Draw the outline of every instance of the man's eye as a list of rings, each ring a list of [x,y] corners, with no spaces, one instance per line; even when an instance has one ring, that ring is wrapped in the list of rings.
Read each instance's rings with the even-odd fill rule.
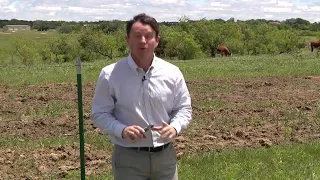
[[[146,38],[149,39],[153,38],[153,35],[147,35]]]

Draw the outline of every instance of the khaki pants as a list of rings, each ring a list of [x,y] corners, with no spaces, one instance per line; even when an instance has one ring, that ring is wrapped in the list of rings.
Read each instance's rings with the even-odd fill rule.
[[[171,143],[167,148],[159,152],[152,152],[140,151],[115,145],[113,149],[112,160],[112,167],[115,180],[178,180],[177,166],[177,162],[176,151]]]

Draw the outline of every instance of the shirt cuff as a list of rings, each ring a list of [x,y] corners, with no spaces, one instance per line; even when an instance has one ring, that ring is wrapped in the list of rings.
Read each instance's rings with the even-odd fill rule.
[[[123,139],[122,134],[123,131],[126,126],[122,124],[117,124],[114,128],[114,135],[119,138]]]
[[[177,132],[177,135],[180,133],[182,128],[181,127],[180,123],[178,121],[174,121],[169,124],[173,127],[174,127]]]

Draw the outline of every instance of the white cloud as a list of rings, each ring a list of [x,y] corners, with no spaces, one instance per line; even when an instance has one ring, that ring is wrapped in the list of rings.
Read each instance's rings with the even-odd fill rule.
[[[205,7],[200,9],[206,11],[208,10],[211,11],[209,10],[214,11],[222,11],[225,9],[218,7]]]
[[[269,19],[274,17],[274,15],[268,14],[267,13],[264,17],[264,18]]]
[[[299,14],[303,11],[299,10],[295,10],[291,13],[298,14]]]
[[[277,5],[278,3],[278,6],[291,7],[295,5],[291,2],[289,1],[288,1],[278,1]]]
[[[265,12],[269,12],[273,13],[272,12],[278,13],[281,12],[279,13],[284,12],[290,12],[293,10],[291,8],[277,7],[273,7],[269,8],[263,8]]]
[[[182,6],[186,5],[186,2],[183,0],[151,0],[148,2],[152,5],[171,5]]]
[[[79,12],[79,13],[83,12],[87,12],[91,10],[91,11],[95,11],[96,13],[96,9],[92,9],[83,7],[68,7],[67,9],[70,11],[77,13]]]
[[[144,12],[153,16],[159,21],[177,21],[181,16],[186,16],[194,20],[203,18],[210,19],[216,19],[220,18],[226,20],[232,17],[238,20],[257,19],[261,19],[284,20],[290,18],[295,18],[300,17],[311,22],[319,21],[320,13],[320,0],[230,0],[143,0],[56,0],[0,0],[0,19],[12,19],[12,18],[28,20],[36,20],[38,19],[47,20],[84,21],[111,20],[115,19],[124,20],[130,19],[135,15],[139,13]]]
[[[55,16],[56,14],[56,12],[50,12],[46,15],[51,16]]]
[[[310,7],[310,11],[314,11],[318,13],[318,16],[320,16],[320,6],[312,6],[314,7]]]
[[[212,2],[211,1],[210,6],[217,7],[226,7],[231,6],[229,4],[225,4],[221,2]]]
[[[60,7],[55,7],[41,6],[37,6],[30,9],[33,11],[42,11],[40,12],[47,11],[60,11],[63,9]]]
[[[299,10],[300,10],[301,14],[302,13],[306,11],[308,11],[309,7],[307,6],[299,6],[295,8]]]

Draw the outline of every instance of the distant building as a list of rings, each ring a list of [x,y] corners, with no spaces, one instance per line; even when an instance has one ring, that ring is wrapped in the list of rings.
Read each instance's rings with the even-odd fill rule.
[[[273,22],[269,22],[269,24],[278,25],[282,23],[275,21],[274,21]]]
[[[3,26],[3,31],[16,31],[25,30],[29,30],[32,28],[28,25],[7,25]]]

